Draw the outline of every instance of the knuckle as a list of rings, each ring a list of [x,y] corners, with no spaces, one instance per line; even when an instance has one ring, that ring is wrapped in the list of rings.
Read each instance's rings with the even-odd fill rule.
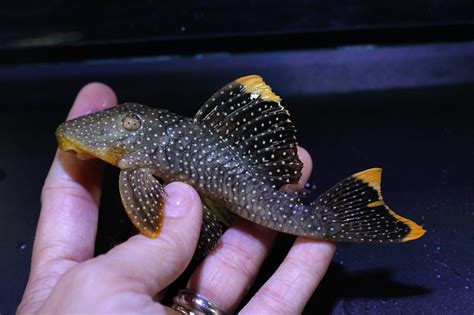
[[[247,240],[244,238],[239,238],[234,240],[223,240],[219,250],[215,251],[215,256],[225,268],[235,271],[235,273],[242,276],[249,282],[253,279],[255,271],[253,267],[254,266],[259,264],[260,257],[266,256],[263,250],[255,240]]]
[[[18,314],[31,314],[37,311],[48,297],[53,289],[69,268],[74,267],[76,263],[60,259],[51,259],[38,265],[35,272],[31,274],[28,284],[21,302],[18,308]]]
[[[284,261],[283,264],[285,265],[289,265],[287,268],[292,270],[296,270],[301,273],[301,272],[311,274],[313,270],[315,265],[314,260],[310,260],[308,261],[298,256],[289,255]]]
[[[311,288],[315,284],[320,282],[324,276],[324,272],[321,268],[315,267],[321,264],[315,263],[313,267],[313,265],[301,259],[287,258],[283,264],[285,269],[290,269],[296,271],[292,280],[292,285],[294,289],[303,288]]]
[[[50,241],[39,249],[39,255],[39,260],[38,258],[40,264],[50,264],[51,262],[63,260],[68,260],[71,258],[66,256],[65,249],[67,249],[71,244],[67,241],[63,239],[55,239]]]
[[[59,283],[65,285],[65,287],[73,287],[76,292],[84,296],[89,296],[98,292],[106,292],[112,289],[116,289],[120,286],[115,286],[115,288],[111,288],[109,284],[115,283],[119,284],[121,281],[116,281],[118,274],[116,273],[115,268],[108,268],[104,265],[97,264],[93,261],[87,261],[68,270],[60,279]]]
[[[255,303],[259,305],[261,310],[269,314],[296,314],[297,310],[289,303],[286,300],[284,295],[280,292],[267,287],[263,287],[254,295]]]
[[[133,244],[129,248],[134,248],[138,251],[137,256],[144,256],[142,251],[146,251],[146,257],[152,259],[156,259],[156,257],[160,257],[161,263],[174,272],[179,273],[185,269],[189,262],[194,251],[194,247],[190,244],[188,238],[179,233],[163,233],[156,239],[151,239],[141,234],[133,236],[129,241]],[[184,256],[190,259],[183,259]]]
[[[91,270],[87,268],[87,263],[84,264],[71,269],[67,272],[64,275],[60,281],[68,283],[79,284],[79,286],[75,289],[81,289],[85,287],[89,287],[97,278],[95,272],[91,272]]]
[[[42,190],[41,196],[41,200],[42,204],[45,200],[51,199],[51,195],[59,195],[63,199],[82,200],[88,202],[94,202],[91,195],[81,186],[76,184],[62,181],[58,183],[53,185],[45,185]]]
[[[171,233],[163,233],[162,239],[163,243],[167,246],[166,250],[169,252],[176,252],[176,249],[179,249],[180,257],[181,262],[183,257],[187,257],[191,258],[195,250],[196,246],[196,242],[190,242],[190,235],[198,235],[198,233],[192,233],[192,231],[188,231],[185,233],[183,233],[182,229],[178,227],[174,228],[174,226],[170,232]],[[172,255],[174,257],[178,255]]]
[[[42,303],[46,300],[52,289],[57,278],[57,275],[53,274],[48,274],[46,275],[40,275],[31,280],[19,306],[18,305],[17,314],[31,314],[36,312],[40,308]]]

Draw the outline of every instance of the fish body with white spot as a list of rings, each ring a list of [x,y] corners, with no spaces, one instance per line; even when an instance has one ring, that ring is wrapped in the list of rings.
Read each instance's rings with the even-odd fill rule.
[[[207,101],[193,118],[182,117],[163,109],[157,109],[134,103],[125,103],[104,111],[84,116],[65,122],[58,127],[56,135],[60,149],[95,156],[120,168],[119,187],[125,210],[136,227],[144,234],[150,237],[157,237],[162,224],[162,208],[166,198],[159,177],[165,182],[180,181],[188,183],[195,188],[202,198],[204,211],[203,223],[197,256],[205,255],[211,250],[225,229],[236,215],[258,224],[281,232],[327,240],[361,243],[387,243],[408,241],[421,237],[425,231],[414,222],[395,214],[383,201],[380,188],[381,170],[374,168],[353,175],[342,181],[310,203],[304,203],[305,191],[290,193],[280,190],[284,185],[297,183],[301,175],[302,164],[297,155],[296,130],[290,119],[288,111],[281,106],[281,100],[259,76],[252,75],[240,78],[230,83],[217,92]]]

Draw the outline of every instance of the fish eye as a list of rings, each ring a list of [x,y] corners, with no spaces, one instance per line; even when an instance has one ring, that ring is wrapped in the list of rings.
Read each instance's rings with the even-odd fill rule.
[[[130,131],[134,131],[138,130],[141,126],[141,121],[139,117],[137,115],[133,114],[127,114],[122,120],[122,124],[124,128]]]

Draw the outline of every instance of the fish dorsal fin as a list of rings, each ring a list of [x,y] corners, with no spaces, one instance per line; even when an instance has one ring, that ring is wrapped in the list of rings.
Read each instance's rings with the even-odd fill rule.
[[[238,148],[264,180],[270,181],[277,189],[286,184],[297,183],[301,175],[302,164],[297,155],[296,129],[290,119],[290,114],[281,104],[281,98],[272,92],[271,88],[266,84],[260,76],[252,75],[242,77],[228,84],[215,93],[202,107],[195,116],[194,121],[201,124],[210,131],[219,135],[234,147]]]
[[[139,229],[142,234],[153,238],[158,235],[162,224],[162,211],[164,203],[164,196],[165,192],[163,187],[159,181],[153,175],[151,169],[144,168],[122,169],[119,178],[119,186],[122,202],[129,217],[135,226]]]

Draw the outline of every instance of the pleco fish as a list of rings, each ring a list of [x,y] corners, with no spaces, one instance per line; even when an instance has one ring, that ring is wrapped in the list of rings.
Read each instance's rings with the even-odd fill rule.
[[[166,199],[163,187],[157,177],[165,182],[180,181],[188,183],[198,191],[203,202],[203,223],[197,251],[194,257],[201,257],[211,251],[221,235],[236,215],[258,224],[281,232],[325,240],[359,243],[386,243],[403,242],[420,238],[426,231],[412,221],[396,214],[384,203],[381,193],[381,169],[374,168],[353,175],[343,180],[310,203],[304,203],[306,190],[290,194],[279,189],[284,185],[297,183],[301,175],[302,164],[297,155],[296,130],[291,121],[289,113],[281,104],[281,100],[259,76],[251,75],[236,80],[223,87],[206,102],[193,118],[182,117],[163,109],[157,109],[134,103],[125,103],[103,111],[84,116],[62,123],[55,132],[60,149],[94,156],[120,168],[119,185],[124,208],[135,226],[145,235],[153,238],[158,236],[162,223],[162,209]]]

